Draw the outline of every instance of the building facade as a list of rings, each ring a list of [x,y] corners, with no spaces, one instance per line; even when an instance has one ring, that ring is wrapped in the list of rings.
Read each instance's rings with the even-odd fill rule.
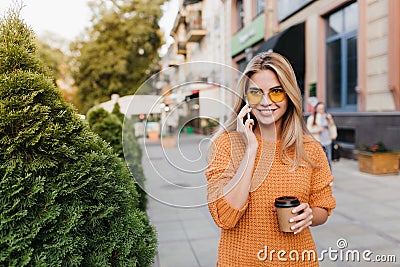
[[[168,78],[163,91],[166,104],[179,110],[180,127],[188,127],[197,132],[203,133],[211,128],[215,128],[219,122],[224,120],[229,111],[229,105],[226,100],[230,92],[225,88],[230,88],[233,83],[231,79],[232,73],[238,71],[225,63],[231,60],[225,56],[229,55],[225,51],[230,44],[225,35],[225,17],[223,12],[223,2],[211,0],[180,0],[180,8],[171,33],[175,41],[163,59],[163,76]]]
[[[211,2],[218,6],[218,14],[222,29],[216,29],[207,25],[206,42],[197,44],[198,50],[192,48],[186,53],[186,62],[194,59],[222,61],[240,71],[244,70],[247,63],[254,55],[262,51],[276,51],[286,56],[292,62],[304,99],[304,112],[306,117],[312,110],[317,101],[325,101],[328,111],[334,116],[338,129],[338,140],[342,145],[346,155],[353,158],[352,151],[363,145],[382,141],[390,148],[400,150],[400,91],[400,18],[400,1],[395,0],[237,0],[209,1],[191,1],[205,4]],[[223,39],[210,40],[213,31]],[[208,56],[214,53],[219,55],[213,59]],[[226,96],[224,101],[228,103],[233,100]],[[203,55],[200,51],[209,51]]]
[[[325,102],[329,113],[333,114],[338,127],[338,140],[343,146],[345,156],[353,157],[353,150],[363,145],[382,141],[392,149],[399,150],[400,114],[399,74],[400,68],[400,25],[398,16],[400,9],[400,1],[392,0],[361,0],[357,1],[343,0],[255,0],[251,1],[239,0],[224,1],[226,8],[230,10],[231,24],[231,51],[232,65],[242,70],[251,57],[258,52],[271,50],[283,54],[292,62],[304,100],[304,112],[306,116],[313,110],[313,106],[319,101]],[[263,39],[260,35],[264,31]],[[264,22],[262,27],[260,21]]]

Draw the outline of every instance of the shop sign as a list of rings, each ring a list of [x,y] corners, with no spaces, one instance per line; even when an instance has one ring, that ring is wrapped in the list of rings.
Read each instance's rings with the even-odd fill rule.
[[[233,56],[241,52],[250,46],[264,39],[265,27],[265,15],[263,14],[258,17],[248,26],[244,28],[232,37],[231,46],[231,55]]]

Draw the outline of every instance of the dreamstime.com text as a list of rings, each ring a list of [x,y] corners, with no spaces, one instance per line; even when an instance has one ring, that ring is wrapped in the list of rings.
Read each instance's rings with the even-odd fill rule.
[[[339,261],[346,262],[365,262],[378,263],[376,262],[385,263],[393,263],[397,261],[396,255],[384,255],[374,254],[371,250],[367,250],[347,249],[348,245],[347,240],[343,238],[341,238],[336,241],[337,248],[328,247],[330,248],[320,251],[318,258],[316,251],[312,250],[305,250],[301,251],[295,250],[288,251],[282,250],[269,250],[267,244],[263,249],[259,250],[257,254],[258,260],[263,261],[291,261],[295,262],[302,261],[320,261],[329,260],[333,262]]]

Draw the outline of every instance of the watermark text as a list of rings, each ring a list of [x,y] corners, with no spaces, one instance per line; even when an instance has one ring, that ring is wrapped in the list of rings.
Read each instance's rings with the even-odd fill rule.
[[[269,249],[267,245],[262,249],[258,251],[257,256],[258,260],[263,261],[291,261],[295,262],[302,261],[320,261],[329,260],[333,262],[339,261],[346,262],[366,262],[393,263],[397,261],[397,257],[393,254],[389,255],[385,255],[375,254],[370,250],[347,249],[348,245],[347,240],[343,238],[339,238],[336,243],[337,247],[335,248],[330,247],[326,249],[321,250],[318,257],[316,250],[290,250],[292,251]]]

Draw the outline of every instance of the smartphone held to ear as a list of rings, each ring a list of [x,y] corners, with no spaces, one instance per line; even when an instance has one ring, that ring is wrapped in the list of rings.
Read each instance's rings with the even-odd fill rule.
[[[250,119],[250,112],[248,112],[247,115],[247,119]],[[247,99],[246,97],[245,101],[248,106],[249,106],[249,104]]]

